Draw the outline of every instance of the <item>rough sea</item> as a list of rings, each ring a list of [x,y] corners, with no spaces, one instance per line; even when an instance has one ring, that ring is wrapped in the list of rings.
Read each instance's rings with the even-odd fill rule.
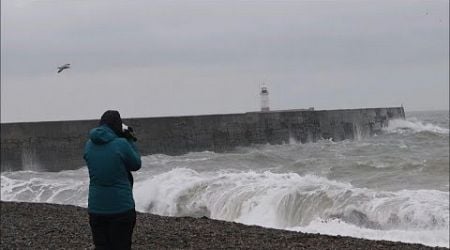
[[[336,142],[328,140],[302,144],[293,140],[284,145],[261,145],[239,148],[227,153],[195,152],[179,156],[155,155],[142,156],[143,168],[135,174],[134,194],[137,211],[169,216],[205,216],[215,219],[296,231],[417,243],[433,246],[449,247],[449,111],[430,111],[426,112],[406,112],[407,120],[392,120],[382,133],[372,137]],[[85,165],[77,170],[56,172],[26,171],[1,172],[1,200],[69,204],[86,207],[89,180],[87,169]]]

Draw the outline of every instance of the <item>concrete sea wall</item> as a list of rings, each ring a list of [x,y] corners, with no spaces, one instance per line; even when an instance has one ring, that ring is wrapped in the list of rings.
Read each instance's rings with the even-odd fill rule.
[[[336,141],[369,136],[381,132],[382,127],[387,126],[389,119],[404,119],[405,115],[402,107],[384,108],[355,109],[337,110],[294,110],[232,114],[191,116],[143,118],[124,119],[125,123],[133,127],[139,140],[137,143],[142,155],[146,155],[158,153],[172,155],[177,155],[195,151],[209,151],[222,152],[230,150],[237,146],[249,146],[253,144],[279,144],[294,141],[303,143],[308,142],[314,142],[320,139],[332,139]],[[88,131],[97,125],[98,120],[85,120],[81,121],[66,121],[23,123],[1,123],[1,171],[30,170],[41,170],[56,171],[79,168],[85,164],[82,157],[84,145],[88,138]]]

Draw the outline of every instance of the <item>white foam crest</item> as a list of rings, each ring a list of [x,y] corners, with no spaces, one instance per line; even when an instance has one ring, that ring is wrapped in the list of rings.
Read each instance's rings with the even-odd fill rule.
[[[199,173],[193,170],[185,168],[178,168],[151,178],[135,185],[135,197],[138,210],[162,215],[175,216],[207,216],[211,218],[277,228],[283,228],[309,225],[314,219],[339,219],[353,225],[380,230],[433,230],[448,229],[449,219],[449,197],[447,192],[431,190],[407,190],[396,192],[379,192],[367,189],[356,188],[349,184],[330,180],[325,178],[312,175],[301,176],[294,173],[288,173],[280,174],[268,172],[259,173],[251,171],[247,172],[219,172]]]
[[[342,218],[347,219],[347,221],[354,222],[363,226],[386,230],[395,229],[413,230],[424,229],[436,229],[449,228],[449,193],[435,190],[404,190],[396,192],[377,192],[365,189],[355,189],[352,199],[357,198],[342,210],[343,214],[338,214]]]
[[[36,177],[31,177],[28,179],[22,179],[15,175],[9,177],[2,175],[1,178],[1,200],[6,201],[40,202],[47,203],[64,204],[68,204],[87,207],[87,194],[89,185],[87,180],[82,180],[74,178],[60,178],[60,175],[53,173],[47,173],[49,174],[48,178]]]
[[[449,129],[447,128],[443,128],[439,126],[430,123],[426,123],[419,120],[415,118],[411,118],[407,120],[399,119],[389,120],[389,124],[386,128],[382,129],[387,132],[394,133],[404,133],[412,131],[415,132],[430,132],[440,134],[449,134]]]
[[[256,224],[271,227],[282,228],[308,225],[313,220],[319,218],[324,219],[337,218],[357,226],[381,230],[401,229],[408,230],[428,229],[432,230],[444,228],[448,229],[449,221],[448,193],[439,191],[429,190],[390,192],[376,192],[372,190],[338,186],[313,184],[307,188],[299,186],[291,188],[280,193],[267,203],[263,203],[265,210],[257,209],[239,217],[238,221],[248,224]],[[273,222],[263,220],[263,224],[258,218],[268,213]]]
[[[145,212],[153,212],[162,215],[172,216],[179,215],[183,213],[179,208],[181,204],[183,197],[190,193],[192,189],[194,190],[201,185],[203,179],[197,172],[190,169],[180,168],[151,177],[141,182],[136,182],[134,186],[134,195],[136,202],[136,209]],[[185,212],[190,213],[194,208],[188,208]]]
[[[311,183],[322,183],[319,185],[329,185],[324,182],[334,183],[332,185],[350,185],[332,181],[319,177],[302,177],[294,173],[282,174],[276,174],[269,172],[257,173],[253,171],[245,172],[217,172],[199,173],[193,170],[185,168],[177,168],[170,171],[150,178],[144,181],[135,184],[135,196],[138,205],[138,209],[145,211],[149,211],[164,215],[178,215],[180,207],[179,202],[185,199],[196,200],[196,204],[207,204],[212,217],[217,218],[226,218],[231,219],[236,218],[239,214],[232,213],[222,210],[224,205],[229,206],[236,204],[240,206],[252,199],[256,201],[270,195],[275,191],[280,194],[289,189],[294,185],[305,186],[311,185]],[[314,178],[322,180],[313,182]]]
[[[155,154],[147,155],[143,156],[143,158],[148,164],[155,165],[166,165],[171,162],[177,163],[190,162],[204,161],[209,160],[214,157],[219,157],[217,156],[223,155],[214,152],[208,151],[204,151],[200,152],[191,152],[183,155],[175,156],[171,156],[163,154]]]
[[[307,225],[298,227],[288,228],[288,230],[305,232],[308,233],[317,233],[331,235],[351,236],[352,237],[376,240],[400,241],[407,243],[419,243],[430,246],[449,247],[449,229],[425,230],[379,230],[364,228],[350,224],[338,219],[330,219],[328,220],[316,219]]]

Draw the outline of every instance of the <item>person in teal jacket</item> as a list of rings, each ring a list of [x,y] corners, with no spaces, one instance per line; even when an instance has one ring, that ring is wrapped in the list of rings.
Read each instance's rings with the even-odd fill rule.
[[[90,183],[89,188],[88,205],[89,221],[92,232],[94,244],[96,249],[131,249],[131,241],[136,219],[135,204],[132,191],[133,183],[133,178],[130,171],[138,171],[141,167],[141,162],[140,155],[134,143],[132,138],[122,131],[122,121],[118,111],[108,110],[102,116],[98,127],[91,130],[89,134],[89,139],[85,147],[84,156],[89,172]]]

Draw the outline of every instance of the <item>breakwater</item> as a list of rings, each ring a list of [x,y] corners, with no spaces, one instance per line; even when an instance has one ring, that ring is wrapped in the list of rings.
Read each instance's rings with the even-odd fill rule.
[[[139,139],[138,146],[142,155],[159,153],[171,155],[176,155],[194,151],[201,151],[208,150],[218,152],[224,152],[238,146],[249,146],[253,144],[280,144],[294,141],[303,143],[316,141],[320,139],[332,139],[337,141],[347,139],[355,139],[379,133],[383,127],[387,126],[389,119],[405,119],[403,107],[393,107],[391,108],[380,108],[333,110],[293,110],[262,112],[252,112],[237,114],[205,115],[193,116],[141,118],[124,119],[125,123],[134,128]],[[84,165],[83,154],[84,145],[88,137],[88,131],[97,125],[98,120],[82,120],[78,121],[62,121],[19,123],[1,123],[1,171],[26,169],[56,171],[79,168]]]

